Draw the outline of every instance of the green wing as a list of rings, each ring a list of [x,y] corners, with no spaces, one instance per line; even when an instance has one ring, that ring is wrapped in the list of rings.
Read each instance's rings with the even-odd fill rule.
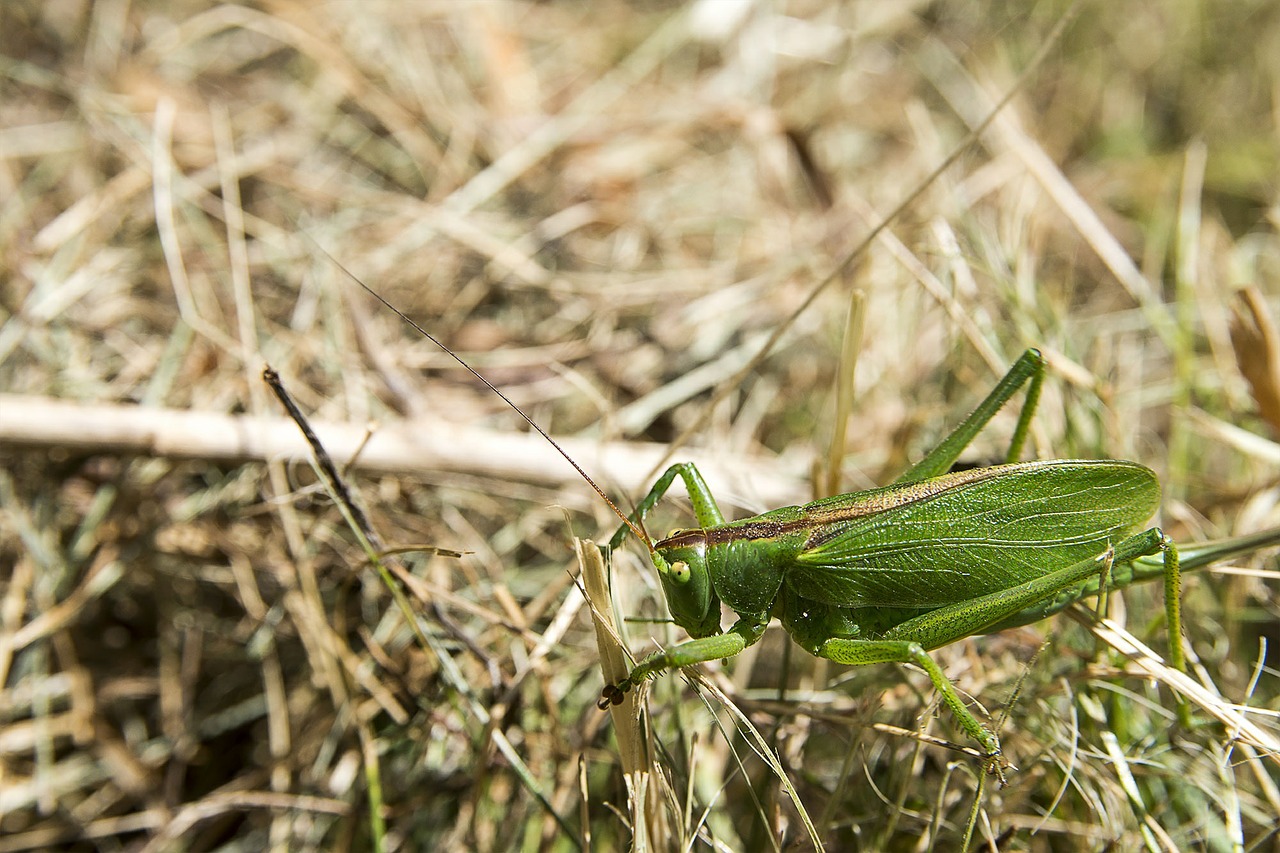
[[[820,521],[783,582],[801,597],[843,607],[876,606],[928,609],[996,592],[1101,553],[1153,516],[1161,497],[1155,473],[1134,462],[1071,460],[1022,463],[968,471],[866,493],[848,506],[845,519],[834,509],[840,499],[830,499],[803,507]]]

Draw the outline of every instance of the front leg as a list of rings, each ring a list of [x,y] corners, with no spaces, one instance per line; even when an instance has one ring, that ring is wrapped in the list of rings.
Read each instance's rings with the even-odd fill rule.
[[[725,520],[708,486],[694,463],[675,463],[666,470],[629,516],[630,521],[642,526],[646,516],[668,490],[678,475],[682,479],[693,506],[699,525],[703,528],[723,525]],[[609,542],[609,549],[614,552],[620,547],[630,527],[624,523]]]
[[[691,640],[651,654],[633,668],[626,678],[616,684],[606,685],[597,704],[601,710],[621,703],[624,696],[629,690],[669,669],[679,668],[713,660],[733,657],[760,639],[766,628],[770,618],[768,612],[741,617],[729,631],[709,637]]]

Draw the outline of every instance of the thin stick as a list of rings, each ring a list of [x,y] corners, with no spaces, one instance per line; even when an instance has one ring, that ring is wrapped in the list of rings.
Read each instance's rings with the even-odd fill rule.
[[[333,494],[365,540],[372,551],[369,555],[424,647],[429,645],[426,636],[417,630],[417,623],[412,609],[389,571],[382,565],[380,558],[387,554],[385,543],[373,527],[363,509],[355,500],[333,461],[304,415],[287,392],[277,372],[268,365],[262,375],[303,435],[310,446],[315,459]],[[490,656],[448,614],[433,597],[426,601],[438,623],[488,668],[495,687],[500,686],[501,678]],[[438,554],[460,553],[441,549],[432,549]]]
[[[306,418],[286,390],[277,372],[268,365],[263,369],[262,376],[290,417],[298,427],[313,452],[316,461],[337,497],[350,511],[353,518],[372,545],[380,552],[384,551],[385,545],[369,521],[362,507],[357,503],[331,458]]]
[[[74,452],[140,454],[163,458],[237,462],[310,458],[310,451],[293,421],[283,415],[270,417],[124,403],[82,402],[66,399],[0,393],[0,445],[46,450],[58,448]],[[437,420],[394,420],[381,423],[371,435],[367,425],[313,420],[311,425],[341,469],[352,459],[358,471],[438,477],[444,472],[546,485],[578,484],[577,475],[537,433],[503,431],[471,425],[465,427]],[[788,460],[752,453],[739,454],[731,464],[709,452],[694,452],[687,455],[710,480],[729,482],[749,469],[755,500],[772,507],[800,502],[808,492],[808,483],[796,473],[798,466]],[[665,452],[664,444],[569,438],[560,440],[563,448],[577,458],[593,457],[601,470],[622,489],[648,488],[642,477]],[[587,502],[575,492],[559,499]]]

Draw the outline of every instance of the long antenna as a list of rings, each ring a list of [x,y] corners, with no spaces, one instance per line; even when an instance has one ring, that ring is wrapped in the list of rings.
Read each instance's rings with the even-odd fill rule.
[[[483,375],[472,367],[450,348],[360,279],[316,241],[308,236],[309,241],[349,278],[448,355],[501,399],[551,445],[597,493],[623,522],[652,553],[656,553],[651,539],[638,525],[622,512],[589,474],[538,424]]]

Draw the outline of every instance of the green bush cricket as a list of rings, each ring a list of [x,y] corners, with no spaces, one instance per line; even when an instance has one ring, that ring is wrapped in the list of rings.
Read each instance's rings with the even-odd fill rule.
[[[1097,589],[1107,575],[1116,587],[1159,572],[1164,575],[1174,666],[1185,669],[1180,630],[1178,549],[1157,527],[1133,534],[1159,508],[1160,488],[1154,472],[1135,463],[1109,460],[1018,462],[1043,381],[1045,360],[1034,348],[1023,355],[977,409],[933,451],[887,488],[837,496],[727,523],[697,469],[684,463],[670,466],[629,519],[639,523],[679,476],[690,495],[700,528],[676,532],[649,546],[673,619],[695,639],[643,659],[621,683],[605,686],[599,706],[618,702],[629,689],[667,669],[733,656],[759,639],[774,616],[796,641],[810,653],[844,664],[911,662],[923,668],[958,721],[992,761],[1000,755],[999,739],[970,712],[928,652],[968,636],[1036,621]],[[1030,383],[1005,465],[946,473],[975,436],[1023,385]],[[738,622],[722,633],[719,626],[721,602],[739,614]],[[633,526],[627,523],[609,544],[616,549]],[[1135,562],[1159,554],[1158,568]]]
[[[1163,576],[1171,665],[1186,672],[1180,612],[1181,568],[1202,568],[1226,556],[1278,543],[1280,530],[1190,547],[1185,556],[1157,526],[1138,531],[1158,510],[1162,493],[1155,472],[1137,463],[1114,460],[1057,460],[1018,462],[1043,384],[1045,362],[1039,350],[1028,349],[972,414],[930,453],[889,486],[784,508],[728,523],[694,465],[678,463],[668,468],[609,543],[616,550],[679,476],[688,491],[699,528],[675,531],[654,544],[638,533],[648,547],[674,621],[695,639],[645,657],[620,683],[606,685],[598,704],[602,709],[619,702],[627,691],[666,670],[734,656],[759,639],[774,616],[800,646],[813,654],[842,664],[913,663],[923,669],[965,732],[979,744],[991,768],[999,773],[1000,744],[996,734],[973,715],[928,652],[972,635],[991,633],[1036,622],[1099,592]],[[947,473],[963,450],[1024,384],[1028,389],[1004,465]],[[721,603],[738,613],[738,621],[726,631],[719,627]]]
[[[1180,607],[1181,569],[1202,567],[1230,555],[1280,543],[1280,529],[1188,548],[1183,554],[1158,527],[1142,528],[1160,506],[1160,486],[1154,471],[1136,463],[1116,460],[1055,460],[1018,462],[1044,381],[1045,361],[1039,350],[1028,349],[977,408],[931,452],[888,487],[836,496],[727,523],[699,470],[689,462],[671,465],[628,517],[599,486],[537,423],[449,348],[357,279],[358,283],[453,358],[505,402],[561,454],[624,522],[607,547],[616,551],[630,530],[647,547],[674,621],[694,639],[646,656],[622,681],[604,686],[598,705],[602,709],[621,702],[625,693],[664,671],[734,656],[760,639],[775,616],[798,644],[813,654],[842,664],[913,663],[922,668],[965,732],[978,743],[990,767],[999,773],[1000,744],[997,735],[974,716],[928,652],[967,637],[1034,623],[1099,592],[1163,576],[1171,664],[1185,673]],[[1004,465],[947,473],[960,454],[1023,385],[1027,390]],[[676,531],[656,542],[643,530],[644,519],[678,477],[685,484],[699,527]],[[722,603],[739,615],[727,631],[720,624]]]

